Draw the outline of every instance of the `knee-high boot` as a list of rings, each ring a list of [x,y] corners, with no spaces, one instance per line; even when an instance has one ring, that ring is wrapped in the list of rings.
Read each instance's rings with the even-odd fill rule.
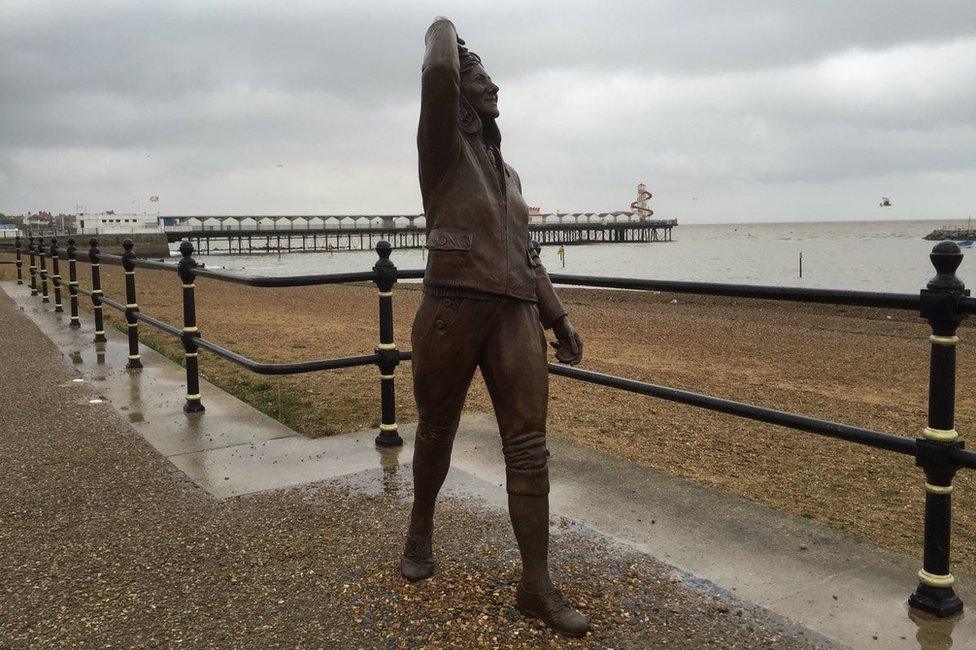
[[[449,470],[451,453],[456,426],[449,428],[433,427],[420,423],[415,441],[412,467],[414,486],[414,497],[404,555],[401,564],[401,571],[408,580],[415,581],[429,577],[433,572],[432,536],[433,518],[437,497]]]

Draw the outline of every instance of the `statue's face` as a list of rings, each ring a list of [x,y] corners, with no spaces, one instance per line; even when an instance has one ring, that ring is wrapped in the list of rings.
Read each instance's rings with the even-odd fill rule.
[[[498,103],[498,87],[493,83],[482,65],[477,64],[461,74],[461,93],[481,118],[495,118],[499,116]]]

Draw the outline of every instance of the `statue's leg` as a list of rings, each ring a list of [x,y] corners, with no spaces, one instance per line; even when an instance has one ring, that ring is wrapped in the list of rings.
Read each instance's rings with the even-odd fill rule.
[[[468,388],[477,364],[482,341],[484,337],[482,320],[487,308],[496,303],[458,299],[444,299],[425,295],[415,320],[412,335],[412,370],[419,420],[415,441],[413,462],[414,496],[409,532],[411,536],[430,536],[436,498],[448,472],[453,441]]]
[[[548,372],[546,362],[546,345],[535,304],[512,302],[506,304],[493,331],[489,336],[480,367],[492,400],[502,439],[506,470],[509,511],[523,563],[522,585],[535,593],[552,590],[548,567],[549,511],[548,495],[549,487],[545,434],[548,394]]]
[[[499,311],[499,316],[485,346],[481,367],[494,407],[502,439],[505,462],[510,516],[522,559],[523,575],[516,592],[516,605],[524,614],[541,619],[554,630],[570,636],[584,636],[589,629],[588,619],[572,607],[559,590],[553,586],[548,568],[549,518],[549,485],[545,431],[548,396],[548,372],[546,360],[546,344],[537,309],[533,303],[511,302]]]

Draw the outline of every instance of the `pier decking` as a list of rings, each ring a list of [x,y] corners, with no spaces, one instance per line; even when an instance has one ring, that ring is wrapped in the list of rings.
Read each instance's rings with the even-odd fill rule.
[[[199,254],[248,254],[270,252],[319,252],[345,250],[370,250],[381,240],[389,241],[396,249],[423,248],[426,243],[426,228],[415,226],[402,227],[358,228],[334,228],[267,230],[262,229],[169,231],[165,234],[170,242],[189,240]],[[535,223],[529,225],[530,237],[542,244],[569,245],[601,243],[650,242],[670,242],[677,219],[610,223]]]

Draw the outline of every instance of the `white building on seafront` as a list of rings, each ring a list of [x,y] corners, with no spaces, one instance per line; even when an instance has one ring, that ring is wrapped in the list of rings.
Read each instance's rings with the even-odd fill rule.
[[[111,211],[96,214],[84,213],[78,214],[76,218],[78,233],[89,234],[132,233],[162,232],[158,215],[145,213],[139,214],[118,214]]]

